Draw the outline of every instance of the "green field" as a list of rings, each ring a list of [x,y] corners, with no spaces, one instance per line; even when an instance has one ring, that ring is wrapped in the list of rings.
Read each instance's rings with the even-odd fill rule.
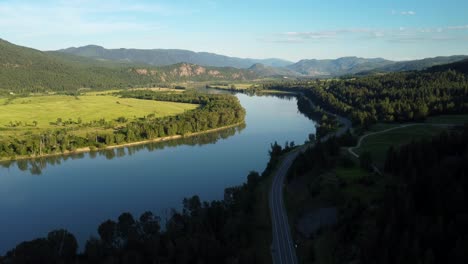
[[[56,95],[23,97],[13,99],[9,98],[0,98],[0,127],[3,135],[14,133],[23,133],[27,131],[37,131],[43,129],[48,129],[61,128],[54,123],[60,118],[64,122],[70,120],[74,123],[81,119],[82,123],[85,123],[102,119],[107,121],[111,121],[121,117],[131,120],[152,114],[156,117],[160,117],[174,115],[190,110],[195,109],[198,105],[180,103],[166,102],[162,102],[150,100],[141,100],[129,98],[120,98],[110,95],[101,95],[87,94],[89,95],[77,96]]]
[[[406,127],[399,129],[394,130],[384,133],[380,134],[372,135],[364,139],[359,149],[355,149],[355,152],[359,155],[367,151],[371,153],[373,160],[377,166],[382,166],[384,162],[387,151],[391,146],[399,146],[403,144],[411,142],[412,140],[429,139],[447,129],[447,127],[426,125],[418,125],[416,126]]]
[[[380,134],[373,135],[369,136],[363,140],[360,148],[353,150],[359,155],[368,150],[372,155],[373,159],[377,166],[383,165],[387,151],[390,146],[398,146],[413,141],[411,140],[428,139],[448,129],[448,127],[442,125],[460,125],[468,123],[468,115],[443,115],[439,116],[434,116],[427,119],[426,122],[418,125],[400,128]],[[369,130],[369,132],[377,132],[396,127],[402,126],[402,124],[396,123],[379,123],[372,126]],[[442,126],[437,126],[438,123]]]
[[[468,115],[439,115],[441,116],[436,116],[428,118],[427,123],[442,124],[457,124],[462,125],[466,123],[468,123]]]

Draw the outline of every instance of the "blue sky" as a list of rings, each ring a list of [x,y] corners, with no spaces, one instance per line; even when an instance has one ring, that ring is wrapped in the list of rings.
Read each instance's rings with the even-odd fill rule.
[[[120,1],[99,0],[37,1],[0,0],[0,37],[11,42],[43,50],[50,50],[90,44],[102,45],[107,48],[174,48],[213,52],[231,56],[261,58],[277,57],[291,60],[335,58],[345,56],[376,57],[399,60],[414,59],[444,55],[468,54],[468,1],[462,0],[340,0],[292,0],[286,1],[268,0],[224,0]]]

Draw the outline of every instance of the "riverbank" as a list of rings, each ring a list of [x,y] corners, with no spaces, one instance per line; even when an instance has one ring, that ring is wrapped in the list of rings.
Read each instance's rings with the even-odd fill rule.
[[[169,141],[179,139],[192,137],[200,135],[212,133],[235,127],[243,124],[246,122],[239,122],[234,124],[217,128],[207,130],[188,134],[184,135],[178,135],[163,137],[140,141],[132,142],[116,145],[107,146],[102,148],[97,148],[93,149],[90,147],[79,148],[75,150],[55,153],[50,153],[41,155],[25,156],[17,156],[8,158],[4,157],[0,157],[0,162],[16,161],[21,160],[35,159],[51,157],[58,156],[66,156],[97,151],[115,149],[134,146],[142,145],[151,143],[155,143]]]
[[[238,88],[233,89],[228,87],[211,86],[205,88],[210,89],[221,91],[235,93],[253,94],[258,95],[268,95],[289,96],[294,96],[298,94],[298,92],[294,91],[288,91],[269,89],[264,89],[246,88],[242,89]]]

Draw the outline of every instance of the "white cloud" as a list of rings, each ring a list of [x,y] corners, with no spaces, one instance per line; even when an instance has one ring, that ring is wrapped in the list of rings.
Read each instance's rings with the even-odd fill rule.
[[[12,35],[19,39],[33,36],[52,37],[69,37],[90,36],[117,33],[131,33],[152,32],[157,31],[164,26],[157,21],[159,17],[162,22],[166,16],[184,15],[190,12],[197,12],[193,10],[182,10],[152,3],[146,4],[136,4],[130,1],[90,0],[63,0],[54,5],[44,5],[40,3],[22,3],[19,1],[0,2],[0,27],[2,30],[2,34]],[[139,19],[139,15],[145,15],[150,14],[154,17],[150,20]]]
[[[468,30],[468,25],[463,25],[459,26],[451,26],[445,28],[448,30]]]
[[[462,33],[458,34],[454,31],[468,30],[468,25],[462,25],[460,26],[451,26],[427,28],[420,28],[402,27],[386,29],[357,28],[330,30],[300,32],[292,31],[278,34],[268,39],[263,39],[263,41],[278,43],[298,43],[310,41],[341,40],[357,38],[366,39],[379,39],[394,42],[436,41],[449,41],[466,39],[467,35]]]
[[[406,15],[404,16],[408,15],[411,16],[416,15],[416,12],[414,11],[403,11],[399,13],[402,15]]]
[[[322,31],[320,32],[287,32],[283,34],[290,37],[293,37],[309,39],[319,39],[330,38],[336,35],[337,33],[338,32],[330,31]]]
[[[410,16],[412,16],[416,15],[416,12],[411,10],[405,11],[407,10],[403,11],[391,10],[391,14],[394,15]]]

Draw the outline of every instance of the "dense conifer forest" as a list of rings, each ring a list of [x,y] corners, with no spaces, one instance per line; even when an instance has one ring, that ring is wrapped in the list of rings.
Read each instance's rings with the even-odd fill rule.
[[[468,243],[468,232],[466,225],[468,218],[467,199],[468,187],[467,168],[468,146],[468,126],[460,130],[442,134],[428,141],[416,141],[398,148],[390,148],[385,165],[385,172],[390,178],[380,199],[376,200],[372,208],[367,207],[357,199],[349,203],[347,218],[337,224],[337,231],[340,238],[336,250],[343,253],[339,262],[347,262],[353,259],[359,259],[361,263],[466,263],[468,259],[467,249]]]
[[[466,263],[468,259],[467,249],[468,243],[468,231],[466,227],[468,212],[467,204],[468,182],[467,174],[468,140],[468,125],[443,133],[429,140],[414,141],[400,147],[393,147],[389,149],[382,174],[365,173],[353,183],[339,178],[333,197],[338,201],[339,214],[338,221],[335,225],[321,229],[308,238],[313,243],[325,243],[321,237],[326,236],[329,240],[326,245],[316,245],[306,249],[307,261],[314,261],[323,252],[317,252],[318,248],[324,249],[333,256],[331,263]],[[297,158],[289,171],[288,181],[293,182],[299,177],[313,177],[317,179],[329,175],[337,168],[352,168],[357,165],[339,148],[354,145],[355,141],[349,134],[338,138],[331,138],[324,142],[318,142],[314,147],[310,148]],[[350,188],[356,188],[362,192],[352,199],[342,200]],[[310,195],[315,196],[326,191],[310,185]],[[368,158],[363,154],[358,165],[366,171],[370,169],[364,161]]]
[[[381,75],[362,77],[352,77],[329,80],[314,80],[284,81],[277,83],[264,84],[264,89],[299,90],[325,109],[351,117],[355,124],[362,125],[366,127],[379,121],[388,122],[403,122],[420,121],[429,116],[440,114],[459,114],[468,112],[468,73],[467,69],[468,61],[465,61],[447,65],[434,67],[426,71],[414,72],[392,73]]]

